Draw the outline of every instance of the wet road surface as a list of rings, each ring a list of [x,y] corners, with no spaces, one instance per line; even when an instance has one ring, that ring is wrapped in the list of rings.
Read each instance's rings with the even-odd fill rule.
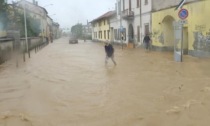
[[[67,38],[61,38],[43,49],[36,54],[32,54],[32,58],[27,60],[25,63],[20,63],[19,69],[15,67],[15,62],[12,60],[0,66],[0,126],[209,126],[210,110],[210,59],[202,59],[186,56],[183,63],[177,63],[173,61],[173,54],[169,53],[151,52],[146,52],[141,49],[127,49],[123,50],[118,46],[115,47],[115,59],[118,66],[114,66],[110,59],[107,66],[105,66],[105,57],[103,44],[88,42],[79,42],[79,44],[72,45],[68,44]]]

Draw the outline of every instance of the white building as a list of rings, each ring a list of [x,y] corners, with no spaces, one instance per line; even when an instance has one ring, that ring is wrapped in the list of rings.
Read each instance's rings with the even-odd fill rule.
[[[111,19],[110,21],[111,39],[112,37],[111,41],[118,43],[122,42],[121,40],[123,39],[123,43],[127,44],[128,45],[132,45],[132,46],[140,42],[140,0],[117,0],[116,3],[116,8],[117,16]]]
[[[152,21],[152,17],[151,19],[152,15],[152,4],[153,0],[140,0],[141,4],[141,10],[140,8],[141,16],[140,24],[141,32],[140,30],[141,34],[141,39],[143,42],[143,36],[144,38],[145,34],[147,34],[151,33]]]
[[[111,19],[110,24],[111,27],[110,27],[112,39],[112,41],[120,43],[122,35],[120,31],[121,31],[121,26],[122,24],[123,32],[123,42],[129,45],[129,44],[134,45],[138,44],[142,44],[143,38],[147,33],[151,33],[151,29],[152,25],[151,20],[152,22],[151,16],[152,18],[152,1],[154,0],[117,0],[116,3],[116,9],[117,15],[116,17]],[[121,17],[123,18],[120,18],[120,13],[122,13]]]

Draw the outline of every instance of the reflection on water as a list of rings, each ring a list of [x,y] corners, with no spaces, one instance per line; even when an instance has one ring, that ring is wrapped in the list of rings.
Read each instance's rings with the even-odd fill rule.
[[[77,45],[69,45],[67,39],[63,38],[58,41],[46,47],[37,54],[32,54],[32,58],[25,63],[21,63],[19,68],[15,69],[15,62],[11,61],[0,66],[0,126],[56,126],[60,125],[65,126],[151,126],[191,126],[195,125],[204,126],[209,126],[210,108],[210,83],[210,75],[209,66],[210,60],[195,58],[185,55],[183,63],[177,63],[173,61],[173,53],[145,52],[140,49],[131,50],[127,49],[123,50],[119,47],[115,47],[116,52],[115,57],[118,65],[114,66],[110,60],[106,67],[104,61],[105,57],[103,45],[89,42],[81,42]]]

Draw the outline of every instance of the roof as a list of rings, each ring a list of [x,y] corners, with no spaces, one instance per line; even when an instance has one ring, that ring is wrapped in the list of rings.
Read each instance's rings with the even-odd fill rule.
[[[34,6],[35,7],[37,7],[45,11],[46,14],[48,14],[47,10],[45,8],[38,5],[36,5],[30,2],[25,0],[20,0],[22,1],[17,1],[17,3],[21,3],[25,2]]]
[[[102,19],[111,17],[115,15],[116,13],[116,11],[109,11],[104,14],[95,19],[90,22],[91,23],[98,21]]]

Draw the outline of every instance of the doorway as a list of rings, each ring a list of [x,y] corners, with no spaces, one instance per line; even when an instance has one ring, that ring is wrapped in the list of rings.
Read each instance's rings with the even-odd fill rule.
[[[129,26],[129,34],[128,32],[129,39],[128,37],[129,43],[133,43],[134,41],[134,32],[133,25],[131,23]]]
[[[183,53],[184,55],[188,55],[188,27],[184,27],[183,30],[183,48],[184,52]]]
[[[164,34],[163,41],[164,46],[166,46],[169,50],[173,50],[174,48],[174,31],[173,22],[176,20],[171,16],[169,15],[165,17],[162,22],[163,36]]]

